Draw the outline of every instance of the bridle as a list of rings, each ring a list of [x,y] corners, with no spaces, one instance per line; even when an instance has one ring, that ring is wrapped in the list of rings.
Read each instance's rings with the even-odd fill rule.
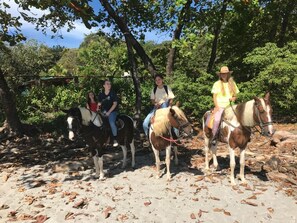
[[[172,116],[174,120],[178,125],[178,127],[177,128],[180,134],[178,135],[182,135],[182,133],[184,133],[188,136],[190,136],[193,134],[191,133],[189,134],[185,133],[184,128],[185,128],[190,125],[191,125],[191,123],[187,121],[186,123],[181,124],[177,116],[178,115],[172,115]],[[183,146],[181,145],[183,144],[179,143],[179,139],[173,139],[172,137],[168,138],[161,135],[160,136],[161,138],[167,141],[174,143],[179,146]],[[171,132],[171,129],[167,130],[170,132]],[[175,128],[177,127],[172,127]]]
[[[187,121],[186,123],[181,124],[177,117],[177,115],[173,115],[172,117],[173,117],[175,121],[178,125],[178,126],[177,128],[180,133],[184,133],[187,135],[191,135],[192,134],[186,134],[185,132],[184,129],[190,125],[191,125],[191,123]]]
[[[265,132],[265,129],[264,128],[270,125],[273,125],[273,122],[269,121],[271,122],[263,122],[261,118],[261,115],[260,114],[265,112],[263,108],[263,110],[261,110],[257,107],[259,106],[258,103],[255,102],[255,112],[259,122],[259,126],[261,130],[261,135],[268,136]],[[275,133],[273,132],[271,136]]]

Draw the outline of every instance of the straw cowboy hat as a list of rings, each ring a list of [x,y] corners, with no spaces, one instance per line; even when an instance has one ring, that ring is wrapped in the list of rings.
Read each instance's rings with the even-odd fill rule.
[[[224,73],[228,74],[232,74],[233,72],[234,71],[229,71],[229,68],[226,66],[222,66],[219,72],[217,72],[218,76],[220,74],[226,74]]]

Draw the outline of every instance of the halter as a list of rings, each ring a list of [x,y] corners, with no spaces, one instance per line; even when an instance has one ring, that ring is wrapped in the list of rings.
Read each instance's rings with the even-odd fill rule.
[[[264,127],[271,125],[273,125],[273,122],[263,122],[260,116],[260,113],[262,113],[265,111],[260,111],[258,107],[258,105],[255,101],[255,108],[256,108],[255,110],[257,117],[259,121],[259,125],[261,129],[261,135],[265,135]],[[274,132],[273,133],[274,135]]]
[[[178,125],[178,128],[177,128],[180,133],[183,133],[184,132],[184,128],[190,125],[191,125],[190,122],[187,121],[186,123],[182,124],[181,125],[177,117],[175,116],[177,115],[174,115],[172,116],[175,121]],[[165,140],[171,142],[172,142],[179,146],[183,146],[181,145],[183,144],[179,143],[179,139],[168,138],[161,135],[158,137],[160,137]],[[167,131],[171,132],[171,128],[170,130]],[[189,134],[186,135],[190,136],[192,134],[187,135]],[[173,128],[175,128],[174,126]]]
[[[191,125],[190,122],[187,121],[186,123],[182,124],[181,125],[179,121],[177,117],[176,119],[176,115],[173,115],[174,120],[176,121],[179,126],[178,127],[178,131],[180,132],[184,132],[184,128],[190,125]]]

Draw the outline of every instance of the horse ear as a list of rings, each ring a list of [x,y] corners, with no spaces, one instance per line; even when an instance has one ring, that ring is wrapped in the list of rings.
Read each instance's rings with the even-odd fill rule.
[[[172,115],[173,117],[176,113],[175,110],[171,108],[170,107],[170,112]]]
[[[180,101],[177,101],[175,105],[175,106],[180,107]]]
[[[69,110],[62,109],[63,112],[67,114],[69,113]]]
[[[267,92],[265,95],[264,99],[265,101],[269,101],[270,99],[270,92]]]

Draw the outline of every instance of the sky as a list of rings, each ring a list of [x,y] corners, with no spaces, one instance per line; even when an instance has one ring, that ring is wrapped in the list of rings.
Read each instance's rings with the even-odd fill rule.
[[[74,25],[77,27],[69,32],[68,33],[66,28],[61,29],[58,34],[54,34],[49,30],[47,30],[47,34],[45,35],[40,31],[35,30],[34,24],[28,23],[21,18],[20,22],[24,25],[21,28],[22,32],[27,39],[27,40],[34,39],[41,43],[49,46],[50,47],[57,45],[63,46],[67,48],[78,48],[81,43],[82,43],[85,36],[92,33],[96,33],[98,28],[87,29],[81,21],[76,21]],[[156,32],[150,32],[145,34],[145,41],[153,41],[157,43],[160,43],[166,40],[170,40],[169,35],[165,34],[159,34]],[[20,16],[20,10],[16,4],[12,0],[4,1],[12,7],[8,11],[14,16]],[[41,10],[31,9],[32,13],[39,15],[43,14]],[[59,35],[63,35],[63,39],[60,38]],[[109,30],[104,30],[105,32],[109,32]],[[53,34],[56,37],[52,38]]]

